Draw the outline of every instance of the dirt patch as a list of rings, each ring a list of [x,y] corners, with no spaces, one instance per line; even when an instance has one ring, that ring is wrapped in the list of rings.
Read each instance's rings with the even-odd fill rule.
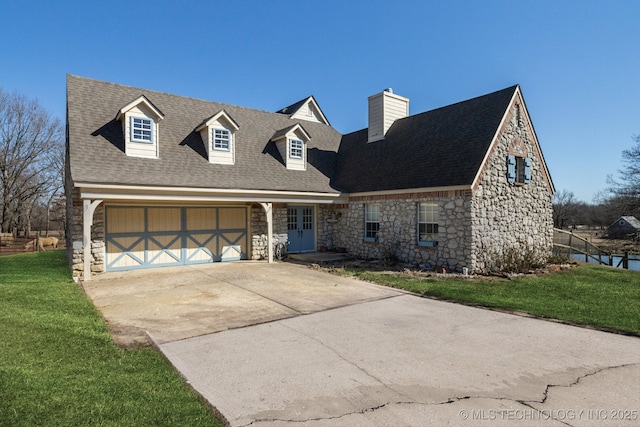
[[[108,323],[109,332],[114,342],[121,348],[131,348],[148,347],[152,345],[152,342],[147,333],[142,329],[134,326],[110,323]]]
[[[410,264],[398,262],[389,262],[382,260],[352,260],[344,262],[339,265],[334,265],[329,263],[323,264],[312,264],[309,268],[325,271],[336,274],[340,274],[340,271],[348,268],[373,271],[383,274],[396,275],[402,275],[410,277],[437,278],[450,278],[475,279],[492,280],[507,279],[531,275],[543,275],[573,268],[579,264],[575,261],[570,261],[566,263],[558,264],[548,264],[542,267],[519,273],[496,273],[487,275],[469,274],[466,275],[461,273],[448,271],[445,269],[426,269],[416,268],[415,264]]]

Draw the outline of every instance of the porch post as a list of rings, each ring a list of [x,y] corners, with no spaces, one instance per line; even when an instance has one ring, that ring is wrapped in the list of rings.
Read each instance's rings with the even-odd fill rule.
[[[273,262],[273,207],[272,203],[260,203],[264,210],[265,210],[267,222],[267,228],[268,238],[267,242],[268,246],[268,262],[271,263]]]
[[[102,200],[96,200],[92,201],[89,199],[83,199],[83,281],[87,281],[91,280],[91,228],[93,224],[93,217],[95,210]]]

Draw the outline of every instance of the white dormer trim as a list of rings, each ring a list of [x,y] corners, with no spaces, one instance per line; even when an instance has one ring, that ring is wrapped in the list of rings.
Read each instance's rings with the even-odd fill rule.
[[[307,149],[308,143],[311,138],[307,131],[298,123],[275,133],[271,140],[275,143],[285,163],[286,168],[292,170],[306,170],[307,162]],[[299,146],[302,142],[302,147]]]
[[[325,124],[330,126],[329,122],[313,96],[308,96],[310,97],[289,106],[277,112],[288,115],[290,119],[298,120],[302,120]]]
[[[119,111],[116,117],[116,120],[121,120],[121,117],[135,107],[140,108],[140,104],[144,106],[154,115],[156,120],[160,121],[164,118],[164,114],[150,101],[143,95],[142,95],[136,99],[123,107]]]
[[[125,155],[134,157],[155,158],[159,158],[159,140],[158,123],[164,118],[164,114],[150,101],[143,95],[137,98],[123,107],[117,112],[116,119],[122,122],[125,151]]]
[[[290,118],[310,121],[322,123],[329,126],[329,123],[315,100],[313,96],[310,96],[298,110],[291,114]]]
[[[235,121],[225,110],[221,110],[205,121],[194,130],[200,133],[202,139],[206,147],[209,162],[213,164],[235,164],[235,132],[239,130],[239,126]],[[215,147],[216,130],[228,133],[228,148]]]

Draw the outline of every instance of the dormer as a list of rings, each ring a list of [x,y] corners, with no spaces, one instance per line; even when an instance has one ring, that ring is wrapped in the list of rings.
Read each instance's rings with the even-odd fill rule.
[[[288,116],[292,119],[310,121],[329,125],[329,123],[313,96],[309,96],[309,97],[295,103],[276,112]]]
[[[126,155],[136,157],[155,158],[159,158],[159,139],[158,124],[164,117],[161,111],[156,107],[143,95],[142,95],[120,109],[116,116],[116,120],[122,121],[124,140],[125,138],[125,151]]]
[[[213,164],[235,164],[235,134],[239,129],[238,125],[226,111],[221,110],[198,126],[195,130],[200,133],[202,139],[206,147],[209,162]]]
[[[401,118],[409,116],[409,99],[395,94],[390,87],[382,92],[371,96],[368,99],[369,126],[368,127],[368,142],[374,142],[384,139],[388,130],[395,121]]]
[[[307,152],[307,147],[310,137],[304,128],[298,123],[294,125],[276,132],[271,139],[276,145],[281,155],[285,162],[286,169],[297,170],[306,170]]]

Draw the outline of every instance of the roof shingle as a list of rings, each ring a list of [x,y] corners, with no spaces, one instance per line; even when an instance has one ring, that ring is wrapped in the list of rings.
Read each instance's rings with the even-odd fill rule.
[[[344,135],[339,149],[337,173],[332,185],[353,192],[361,192],[462,185],[470,185],[478,171],[517,87],[513,86],[496,92],[398,120],[393,123],[383,140],[369,143],[367,129]]]

